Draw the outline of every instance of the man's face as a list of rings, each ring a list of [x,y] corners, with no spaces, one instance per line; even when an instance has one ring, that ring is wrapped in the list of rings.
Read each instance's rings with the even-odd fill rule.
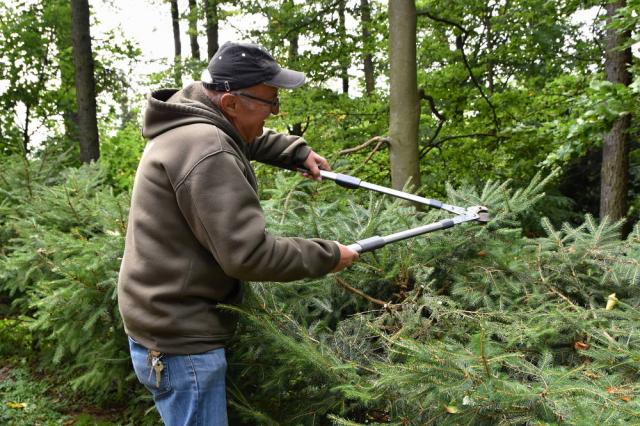
[[[272,113],[277,114],[279,111],[279,104],[275,104],[278,97],[278,89],[261,83],[260,85],[238,90],[233,93],[237,98],[238,102],[238,113],[234,120],[234,124],[240,135],[247,143],[251,143],[254,139],[262,134],[266,118]]]

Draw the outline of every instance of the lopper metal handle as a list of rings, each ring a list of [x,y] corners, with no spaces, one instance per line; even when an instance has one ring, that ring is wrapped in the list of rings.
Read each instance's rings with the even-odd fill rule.
[[[474,221],[484,224],[489,221],[488,209],[483,206],[475,206],[467,208],[445,204],[437,200],[427,198],[362,181],[358,178],[348,175],[320,170],[321,177],[335,181],[340,186],[351,189],[362,188],[382,193],[421,204],[445,210],[455,214],[454,218],[443,220],[385,236],[376,236],[358,241],[347,246],[360,254],[381,248],[388,244],[438,230],[445,229],[465,222]],[[308,169],[301,167],[295,167],[291,169],[304,173],[311,173]]]
[[[361,254],[367,252],[375,250],[380,248],[386,245],[387,243],[383,237],[378,236],[374,236],[363,240],[358,241],[355,243],[348,245],[347,247]]]
[[[360,179],[349,175],[322,170],[319,171],[322,178],[332,180],[340,186],[350,189],[362,188],[381,193],[420,204],[445,210],[455,214],[465,214],[467,209],[443,203],[440,201],[423,197],[410,193],[401,191],[363,181]],[[310,173],[309,170],[303,167],[296,167],[291,169],[303,173]]]
[[[348,246],[350,248],[360,253],[364,253],[378,249],[388,244],[414,237],[427,233],[452,227],[457,224],[476,219],[473,215],[466,216],[462,215],[452,219],[445,219],[440,221],[399,232],[385,236],[376,236],[361,240]]]

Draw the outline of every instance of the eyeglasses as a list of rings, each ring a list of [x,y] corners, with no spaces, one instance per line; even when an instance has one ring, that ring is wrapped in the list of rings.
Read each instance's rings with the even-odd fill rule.
[[[274,114],[278,114],[280,104],[278,96],[274,100],[269,100],[258,97],[247,93],[241,92],[234,92],[236,95],[245,97],[246,98],[261,102],[265,104],[270,105],[271,109]]]

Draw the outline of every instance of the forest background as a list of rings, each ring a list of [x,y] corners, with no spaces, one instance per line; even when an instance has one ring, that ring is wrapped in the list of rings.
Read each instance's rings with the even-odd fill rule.
[[[241,326],[229,349],[228,393],[231,424],[634,424],[640,421],[639,283],[640,279],[640,187],[638,43],[639,1],[472,0],[451,2],[394,0],[240,1],[148,1],[172,18],[162,30],[174,34],[174,59],[137,82],[132,69],[146,58],[138,45],[116,31],[94,36],[100,9],[118,2],[36,0],[4,2],[0,11],[0,424],[158,424],[159,418],[132,372],[115,293],[134,173],[145,143],[140,134],[143,101],[152,89],[196,81],[232,22],[256,22],[236,29],[239,38],[263,44],[285,66],[306,72],[309,81],[301,90],[281,92],[282,111],[267,126],[303,136],[339,170],[374,183],[401,188],[412,182],[417,193],[461,206],[487,205],[493,219],[485,226],[470,224],[384,247],[338,275],[292,283],[248,283],[246,303],[233,309],[241,316]],[[331,238],[346,243],[438,220],[448,215],[371,194],[305,180],[291,173],[256,164],[269,230],[278,235]],[[179,42],[186,33],[190,49]]]

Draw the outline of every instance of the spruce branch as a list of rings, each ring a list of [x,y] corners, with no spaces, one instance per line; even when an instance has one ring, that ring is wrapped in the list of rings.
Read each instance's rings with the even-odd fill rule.
[[[127,227],[127,218],[124,212],[124,210],[120,201],[121,200],[116,200],[116,204],[118,211],[119,218],[117,222],[119,226],[121,235],[124,236],[126,235]]]
[[[295,193],[296,195],[296,190],[299,184],[295,184],[287,194],[284,201],[283,205],[283,209],[280,221],[280,225],[283,225],[286,218],[289,205],[292,198]]]
[[[549,290],[567,302],[574,310],[578,310],[578,307],[567,297],[550,284],[544,275],[542,269],[541,252],[542,248],[540,244],[538,244],[537,249],[537,264],[538,272],[540,276],[542,283],[546,285]]]
[[[78,224],[82,222],[80,218],[80,216],[74,207],[69,194],[68,187],[64,184],[64,189],[68,205],[74,216]]]

